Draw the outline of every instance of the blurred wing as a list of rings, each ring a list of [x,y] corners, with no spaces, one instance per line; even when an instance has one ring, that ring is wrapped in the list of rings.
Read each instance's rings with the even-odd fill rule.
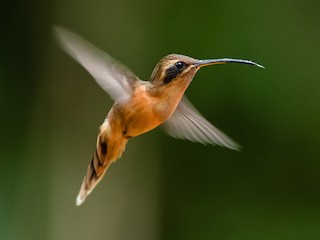
[[[60,27],[55,27],[55,31],[56,35],[64,50],[69,54],[87,70],[101,87],[115,100],[126,97],[130,95],[133,89],[134,85],[138,79],[129,69],[117,62],[104,52],[98,49],[93,45],[75,34],[64,28]]]
[[[239,150],[240,146],[219,130],[212,125],[197,111],[187,99],[186,97],[183,97],[178,106],[173,114],[163,125],[168,134],[176,138],[187,139],[194,142],[199,142],[203,144],[209,144],[222,146],[227,147],[234,150]]]

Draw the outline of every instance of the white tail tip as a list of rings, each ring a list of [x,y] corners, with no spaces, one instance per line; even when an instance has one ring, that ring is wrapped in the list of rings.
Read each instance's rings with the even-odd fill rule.
[[[76,206],[80,206],[84,201],[85,199],[80,197],[80,195],[78,195],[76,199]]]
[[[91,193],[92,189],[90,190],[86,190],[86,177],[84,177],[81,187],[76,199],[76,206],[80,206],[85,200],[90,193]],[[89,166],[90,168],[90,165]]]

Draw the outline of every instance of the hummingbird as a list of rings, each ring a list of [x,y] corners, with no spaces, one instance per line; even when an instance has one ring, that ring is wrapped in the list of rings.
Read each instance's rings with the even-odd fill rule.
[[[198,70],[205,66],[229,63],[236,63],[254,65],[258,67],[265,68],[254,62],[247,60],[227,58],[201,60],[178,54],[171,54],[162,58],[155,67],[148,81],[140,80],[133,72],[101,50],[69,30],[56,26],[55,31],[58,40],[65,51],[88,71],[95,80],[111,97],[115,101],[101,126],[97,139],[95,151],[85,174],[76,202],[77,206],[81,205],[87,197],[102,179],[110,165],[120,158],[125,149],[127,143],[130,138],[140,135],[162,125],[168,134],[176,138],[185,139],[195,142],[222,146],[234,150],[239,150],[239,145],[226,135],[215,127],[196,110],[184,95],[187,88]]]

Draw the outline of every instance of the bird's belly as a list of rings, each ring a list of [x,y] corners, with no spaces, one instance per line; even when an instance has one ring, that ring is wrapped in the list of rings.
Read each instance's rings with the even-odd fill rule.
[[[111,111],[110,117],[109,121],[117,123],[121,126],[123,135],[127,138],[136,136],[142,134],[151,130],[155,128],[161,124],[169,118],[177,105],[173,103],[159,98],[154,98],[149,96],[144,90],[142,93],[138,93],[134,95],[129,99],[125,101],[115,103]]]
[[[127,137],[133,137],[142,134],[151,130],[162,124],[171,114],[172,111],[168,111],[169,107],[165,109],[162,103],[159,109],[159,102],[156,102],[149,98],[146,98],[142,101],[137,101],[136,102],[134,98],[130,103],[123,105],[121,117],[123,118],[122,125]]]
[[[152,109],[143,108],[145,109],[136,109],[135,108],[134,113],[129,114],[128,117],[125,122],[124,125],[126,129],[126,135],[130,136],[131,137],[139,135],[149,131],[155,128],[164,122],[162,120]]]

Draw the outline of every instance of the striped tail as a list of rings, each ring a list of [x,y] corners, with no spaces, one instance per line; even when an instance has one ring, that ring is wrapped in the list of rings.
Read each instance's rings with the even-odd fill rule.
[[[76,205],[79,206],[83,203],[86,198],[92,191],[101,180],[111,163],[121,157],[121,155],[125,148],[126,142],[127,144],[127,139],[121,139],[116,142],[109,140],[107,136],[101,136],[107,133],[102,130],[98,136],[97,143],[97,148],[88,167],[87,172],[84,178],[78,195],[76,199]]]

